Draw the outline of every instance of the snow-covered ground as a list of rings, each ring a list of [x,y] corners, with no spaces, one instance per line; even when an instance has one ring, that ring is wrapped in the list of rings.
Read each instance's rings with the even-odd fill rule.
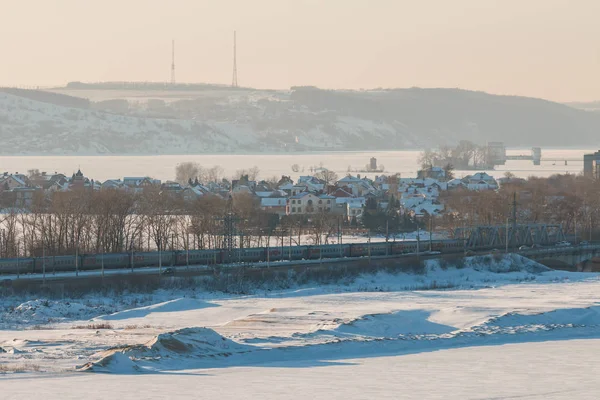
[[[600,391],[594,354],[600,349],[600,275],[553,271],[515,255],[497,259],[490,257],[470,258],[459,268],[430,261],[421,275],[379,273],[324,286],[304,285],[280,292],[263,287],[246,296],[164,289],[150,294],[89,295],[79,299],[43,299],[3,298],[0,304],[0,375],[0,391],[3,399],[29,399],[43,392],[46,399],[105,398],[135,399],[192,398],[249,398],[272,399],[336,398],[485,399],[497,398],[594,399]]]

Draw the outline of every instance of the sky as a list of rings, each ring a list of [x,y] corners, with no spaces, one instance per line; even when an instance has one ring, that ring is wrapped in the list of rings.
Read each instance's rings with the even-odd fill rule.
[[[176,40],[176,81],[230,84],[232,79],[233,31],[237,31],[238,82],[242,86],[262,88],[284,89],[297,85],[310,85],[326,88],[358,89],[404,87],[455,87],[499,94],[533,96],[562,102],[600,100],[600,0],[193,0],[0,0],[2,19],[0,26],[0,86],[47,86],[62,85],[70,81],[169,81],[171,65],[171,41]]]

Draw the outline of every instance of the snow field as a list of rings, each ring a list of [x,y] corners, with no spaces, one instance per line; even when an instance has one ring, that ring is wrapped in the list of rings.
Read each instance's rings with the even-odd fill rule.
[[[29,365],[41,370],[22,374],[8,373],[0,377],[2,390],[11,398],[30,398],[34,388],[51,387],[48,398],[74,398],[93,382],[96,388],[87,398],[104,398],[109,395],[129,399],[143,391],[145,398],[188,398],[201,385],[203,394],[225,398],[307,398],[335,398],[343,395],[350,398],[489,398],[494,396],[537,396],[541,398],[589,398],[599,386],[572,371],[586,365],[590,357],[583,344],[600,349],[600,307],[597,303],[600,281],[597,275],[553,271],[517,256],[485,261],[480,257],[469,258],[461,268],[429,261],[423,275],[385,274],[363,275],[353,281],[318,287],[306,285],[283,291],[258,291],[246,296],[163,290],[149,295],[123,294],[120,298],[96,296],[72,301],[30,300],[14,305],[19,299],[3,299],[2,321],[16,324],[20,315],[24,318],[16,329],[6,326],[0,333],[0,365],[17,366]],[[574,379],[559,385],[556,374]],[[575,351],[566,363],[559,360]],[[449,282],[447,290],[434,289]],[[525,384],[523,373],[533,378]],[[74,390],[59,393],[70,385]],[[588,367],[593,374],[595,364]]]

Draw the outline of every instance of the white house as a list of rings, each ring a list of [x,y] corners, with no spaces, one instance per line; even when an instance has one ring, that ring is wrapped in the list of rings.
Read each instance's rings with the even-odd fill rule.
[[[292,215],[311,214],[323,212],[330,212],[335,204],[335,197],[324,195],[317,195],[307,192],[303,192],[288,198],[288,204],[289,214]]]

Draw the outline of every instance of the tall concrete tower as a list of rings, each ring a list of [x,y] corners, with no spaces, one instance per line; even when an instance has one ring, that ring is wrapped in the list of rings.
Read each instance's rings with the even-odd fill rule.
[[[172,55],[171,74],[171,84],[174,85],[176,81],[175,78],[175,43],[173,39],[172,44]]]
[[[236,88],[238,87],[237,70],[237,65],[236,56],[237,58],[236,51],[236,31],[234,31],[233,55],[233,72],[232,83],[232,87]]]

